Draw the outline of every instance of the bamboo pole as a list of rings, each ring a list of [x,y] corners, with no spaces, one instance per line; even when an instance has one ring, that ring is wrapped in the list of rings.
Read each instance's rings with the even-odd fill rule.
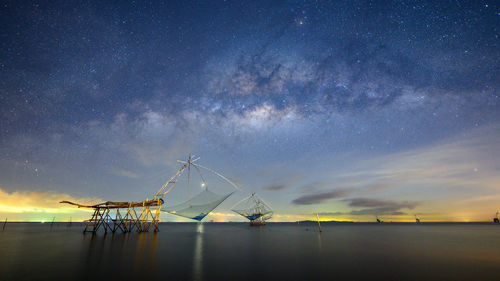
[[[145,203],[143,202],[141,213],[140,222],[141,233],[142,232],[144,228],[143,229],[144,219],[144,215]]]
[[[140,223],[141,223],[140,220],[139,215],[138,217],[136,210],[135,212],[135,208],[132,208],[133,212],[134,216],[135,214],[135,219],[133,221],[134,225],[138,232],[141,232]]]
[[[94,223],[93,226],[92,233],[95,233],[96,228],[97,224],[98,217],[100,214],[100,209],[98,208],[96,208],[95,215]]]
[[[115,219],[113,221],[113,226],[112,233],[116,233],[115,232],[117,228],[117,223],[119,216],[119,209],[117,209],[116,212]],[[121,222],[121,217],[120,220]]]
[[[145,232],[147,231],[147,227],[148,211],[148,207],[143,204],[143,208],[141,216],[142,222],[141,226],[143,231]]]
[[[158,232],[159,230],[158,226],[159,222],[159,216],[161,207],[159,198],[157,201],[157,203],[158,205],[156,209],[155,218],[155,227],[154,232]]]
[[[320,232],[322,232],[322,230],[319,218],[319,214],[317,212],[317,220],[319,231]]]
[[[7,223],[7,218],[6,218],[4,223],[3,226],[2,231],[4,231]]]
[[[95,209],[95,210],[90,220],[88,220],[85,228],[83,232],[84,233],[86,233],[88,228],[92,223],[94,221],[94,217],[95,219],[97,218],[96,215],[98,209]]]
[[[105,214],[103,220],[103,225],[105,232],[105,234],[107,234],[107,230],[109,226],[108,223],[108,221],[109,209],[108,209],[104,211]]]
[[[125,217],[125,231],[123,232],[129,232],[128,227],[127,229],[128,219],[130,214],[131,202],[128,207],[127,213]]]
[[[102,211],[102,214],[100,208],[98,208],[98,213],[99,218],[96,217],[96,223],[93,230],[93,233],[96,233],[99,228],[104,224],[104,220],[103,215],[105,214],[105,210]]]
[[[52,221],[51,224],[50,229],[52,229],[55,219],[55,216],[54,216]]]
[[[117,213],[116,218],[117,220],[119,216],[119,220],[120,218],[119,224],[118,224],[116,229],[120,228],[124,233],[126,232],[126,228],[124,228],[124,221],[122,216],[120,212],[119,213],[119,209],[117,209]]]

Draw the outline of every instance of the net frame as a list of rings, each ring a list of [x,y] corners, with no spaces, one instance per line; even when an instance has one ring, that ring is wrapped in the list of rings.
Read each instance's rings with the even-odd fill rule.
[[[216,208],[237,190],[241,190],[237,185],[219,173],[207,167],[193,163],[199,159],[199,157],[194,159],[190,154],[187,161],[182,161],[178,160],[179,163],[183,164],[181,168],[172,178],[175,178],[174,185],[186,167],[188,171],[187,187],[188,195],[188,200],[179,204],[171,206],[166,206],[162,208],[162,211],[175,215],[195,220],[200,221]],[[208,185],[205,180],[205,178],[201,172],[200,168],[209,171],[230,184],[235,190],[227,194],[220,195],[208,190]],[[193,166],[200,176],[204,190],[200,193],[191,198],[190,189],[191,166]],[[170,191],[173,187],[173,185],[165,191],[167,183],[162,188],[163,195]]]

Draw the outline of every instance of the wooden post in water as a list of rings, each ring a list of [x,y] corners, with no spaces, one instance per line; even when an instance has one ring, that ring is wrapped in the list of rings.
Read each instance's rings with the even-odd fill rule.
[[[7,220],[7,219],[6,217],[4,224],[3,223],[3,227],[2,231],[4,231],[6,226]]]
[[[52,229],[55,219],[55,216],[54,216],[52,221],[51,224],[50,229]]]
[[[319,231],[320,232],[322,232],[322,228],[321,227],[319,218],[319,214],[317,212],[317,220]]]

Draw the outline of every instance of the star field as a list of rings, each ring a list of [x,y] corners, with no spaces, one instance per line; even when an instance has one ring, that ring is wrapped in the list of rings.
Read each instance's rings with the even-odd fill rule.
[[[78,198],[139,199],[155,192],[178,166],[175,160],[184,158],[191,152],[202,157],[203,162],[237,181],[246,192],[259,192],[283,217],[277,219],[291,220],[319,212],[337,219],[362,220],[374,214],[394,216],[394,220],[409,218],[418,213],[439,219],[459,220],[442,207],[476,197],[498,198],[500,189],[496,182],[500,164],[496,147],[500,138],[500,61],[499,34],[500,8],[495,1],[339,1],[332,2],[295,1],[289,2],[265,1],[196,1],[129,3],[6,1],[0,8],[0,142],[0,188],[8,197],[17,192],[43,192],[64,193]],[[476,220],[499,206],[493,199],[485,199],[488,210],[479,210],[480,203],[463,203],[462,209],[470,209],[470,217]],[[222,214],[229,206],[221,205]]]

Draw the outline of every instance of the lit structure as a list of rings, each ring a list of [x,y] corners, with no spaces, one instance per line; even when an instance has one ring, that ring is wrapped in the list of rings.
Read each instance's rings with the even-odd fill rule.
[[[139,232],[146,232],[152,229],[156,232],[159,231],[158,225],[161,208],[164,203],[163,197],[175,186],[183,172],[187,168],[189,172],[192,165],[198,170],[202,168],[214,173],[231,184],[236,188],[238,187],[226,178],[218,173],[208,168],[194,163],[198,159],[193,159],[190,155],[187,161],[178,161],[183,164],[179,170],[159,189],[151,200],[147,199],[141,202],[117,202],[109,201],[92,205],[88,205],[80,204],[68,201],[61,201],[60,203],[70,204],[82,208],[90,208],[94,210],[92,217],[85,221],[86,225],[83,233],[90,232],[94,234],[100,229],[104,229],[104,233],[120,231],[124,233],[136,231]],[[211,209],[204,209],[203,217],[199,221],[230,195],[230,193],[214,206],[212,201],[204,204],[208,206],[213,206]],[[189,209],[195,209],[189,200]],[[182,209],[177,212],[182,214]]]

